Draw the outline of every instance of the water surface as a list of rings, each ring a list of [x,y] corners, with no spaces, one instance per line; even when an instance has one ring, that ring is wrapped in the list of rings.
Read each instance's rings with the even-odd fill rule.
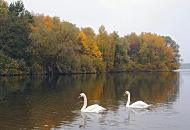
[[[189,129],[190,125],[189,123],[190,119],[190,105],[188,99],[190,99],[190,88],[187,83],[190,83],[190,72],[176,72],[170,73],[163,72],[161,73],[125,73],[113,74],[91,75],[56,76],[54,77],[40,76],[24,77],[0,78],[0,129],[12,130],[13,129],[72,129],[86,129],[90,130],[101,129],[117,129],[140,130],[144,129],[149,130],[170,130]],[[102,114],[81,114],[80,110],[83,104],[83,100],[77,98],[81,92],[86,93],[89,105],[97,103],[109,110]],[[128,98],[123,95],[126,90],[131,91],[131,102],[134,102],[138,100],[142,100],[153,106],[149,109],[141,110],[126,109],[125,105]]]

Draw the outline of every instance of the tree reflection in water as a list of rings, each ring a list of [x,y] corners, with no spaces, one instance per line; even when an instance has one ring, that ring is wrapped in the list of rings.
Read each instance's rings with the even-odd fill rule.
[[[176,73],[163,72],[157,73],[153,73],[148,72],[144,73],[123,73],[113,74],[91,75],[58,76],[50,77],[44,76],[22,77],[14,77],[10,78],[0,77],[0,129],[31,129],[35,128],[44,129],[48,129],[58,127],[61,125],[66,125],[71,123],[77,120],[80,116],[80,110],[82,106],[82,102],[77,98],[80,93],[83,92],[87,95],[89,105],[92,104],[97,103],[109,109],[107,113],[117,111],[122,104],[124,108],[127,99],[123,95],[126,90],[131,91],[131,98],[132,102],[139,100],[143,100],[147,102],[156,106],[157,104],[171,102],[175,101],[179,90],[179,75]],[[83,118],[91,119],[89,115],[83,115],[82,119]],[[104,120],[104,115],[96,118],[99,120]]]

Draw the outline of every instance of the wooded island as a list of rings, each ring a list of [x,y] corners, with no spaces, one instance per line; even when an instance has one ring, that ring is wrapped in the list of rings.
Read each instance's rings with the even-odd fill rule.
[[[103,25],[100,26],[97,35],[91,27],[78,28],[76,25],[66,21],[62,21],[57,17],[53,17],[36,14],[34,14],[26,10],[22,1],[18,1],[10,4],[3,0],[0,0],[0,75],[34,74],[62,74],[85,73],[117,72],[130,71],[170,71],[179,68],[180,57],[178,44],[169,36],[161,36],[157,34],[144,32],[138,35],[135,33],[123,36],[119,36],[117,32],[108,33]]]

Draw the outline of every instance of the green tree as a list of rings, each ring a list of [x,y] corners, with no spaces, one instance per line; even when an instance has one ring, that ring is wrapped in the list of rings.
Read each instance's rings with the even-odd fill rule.
[[[179,50],[179,46],[171,37],[167,36],[164,37],[164,38],[167,45],[167,47],[174,49],[173,50],[173,59],[172,63],[173,65],[173,69],[175,69],[179,68],[181,60],[183,60],[179,57],[181,57]]]
[[[130,34],[131,35],[126,36],[129,46],[128,50],[128,54],[133,62],[138,63],[139,57],[139,52],[138,54],[141,44],[141,40],[139,36],[135,33],[134,32]]]
[[[26,10],[25,11],[24,4],[20,1],[19,1],[12,3],[9,5],[4,1],[1,0],[0,3],[0,29],[0,49],[7,58],[4,59],[13,59],[23,67],[23,70],[28,71],[27,64],[29,64],[30,59],[30,55],[27,50],[28,45],[29,47],[30,42],[29,38],[30,28],[29,26],[32,22],[32,17],[30,13]]]
[[[55,73],[63,73],[70,72],[72,68],[65,68],[63,67],[67,67],[70,61],[69,62],[68,56],[72,59],[75,55],[75,50],[77,53],[77,42],[78,28],[76,28],[73,24],[66,22],[62,22],[56,17],[50,18],[52,17],[46,16],[41,16],[43,15],[34,17],[34,23],[31,28],[32,28],[32,32],[30,36],[30,38],[32,41],[32,43],[29,49],[30,50],[32,54],[34,59],[37,59],[45,72],[52,74]]]
[[[22,66],[21,65],[18,61],[6,56],[1,50],[0,52],[0,75],[11,75],[22,74],[23,72]]]
[[[23,59],[27,60],[28,58],[28,54],[26,49],[29,45],[30,44],[30,40],[28,38],[30,31],[29,25],[32,21],[32,17],[28,11],[24,9],[24,6],[22,2],[18,1],[14,3],[11,3],[9,7],[8,8],[8,15],[4,16],[0,18],[0,29],[1,27],[0,34],[0,49],[4,51],[6,55],[16,59]]]
[[[100,26],[98,36],[97,34],[96,41],[98,46],[102,54],[103,62],[105,63],[106,71],[111,71],[113,69],[114,61],[115,45],[118,41],[116,40],[118,40],[118,36],[116,32],[112,33],[113,34],[108,34],[107,31],[106,31],[104,26],[102,26],[104,25]]]
[[[127,50],[128,48],[126,44],[118,43],[115,45],[115,50],[114,65],[114,71],[125,71],[127,70],[127,66],[129,61],[128,50]]]

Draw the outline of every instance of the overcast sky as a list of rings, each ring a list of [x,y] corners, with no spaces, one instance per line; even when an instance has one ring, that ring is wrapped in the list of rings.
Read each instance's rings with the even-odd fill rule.
[[[172,37],[180,46],[180,52],[185,63],[190,62],[190,0],[23,0],[26,9],[35,13],[41,13],[52,16],[57,16],[64,20],[71,22],[75,24],[79,27],[83,27],[88,26],[92,27],[96,32],[100,25],[105,25],[106,29],[110,32],[115,30],[121,35],[129,34],[131,32],[138,32],[136,33],[145,32],[152,32],[157,33],[161,35],[168,35]],[[9,3],[16,0],[8,0]]]

